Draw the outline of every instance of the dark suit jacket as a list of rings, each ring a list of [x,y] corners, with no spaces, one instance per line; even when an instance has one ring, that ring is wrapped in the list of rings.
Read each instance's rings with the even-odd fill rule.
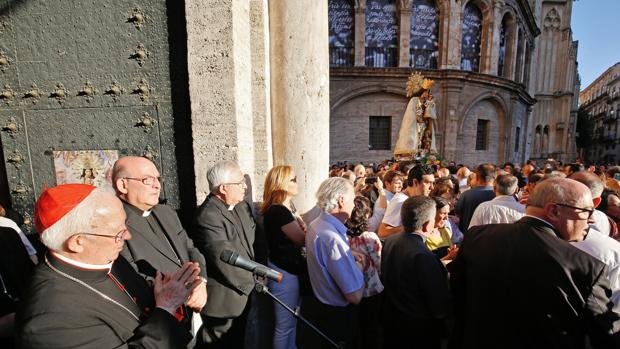
[[[452,348],[584,348],[584,336],[588,334],[596,348],[619,348],[618,332],[620,328],[619,315],[611,310],[609,283],[606,279],[606,268],[603,263],[560,239],[553,227],[538,219],[526,216],[514,224],[494,224],[472,228],[466,235],[457,257],[448,267],[456,310],[456,324],[451,342]]]
[[[256,225],[249,205],[245,200],[234,206],[234,210],[238,215],[241,225],[236,224],[237,220],[224,202],[210,193],[197,211],[196,227],[193,231],[192,237],[196,245],[205,257],[207,266],[209,270],[207,288],[208,286],[209,301],[202,313],[209,316],[223,318],[233,318],[239,316],[244,309],[249,295],[254,288],[253,273],[225,263],[220,260],[221,252],[227,249],[234,251],[244,258],[254,260],[254,245]]]
[[[385,306],[390,310],[388,316],[395,316],[400,319],[442,319],[447,315],[450,306],[448,284],[446,271],[439,259],[426,247],[421,236],[409,233],[402,232],[387,238],[382,251],[381,266],[381,278],[385,288],[384,292]]]
[[[191,261],[196,262],[200,265],[201,276],[206,277],[205,259],[184,230],[176,213],[172,208],[166,205],[158,205],[153,208],[151,214],[160,224],[177,256],[170,251],[170,246],[158,236],[154,236],[146,220],[141,216],[142,211],[127,203],[123,202],[127,218],[127,226],[132,235],[131,239],[126,241],[121,254],[138,272],[149,280],[154,280],[156,270],[167,274],[176,271],[184,262]]]
[[[109,278],[107,270],[87,270],[74,267],[59,260],[52,256],[47,256],[49,263],[58,270],[85,283],[121,304],[136,315],[142,314],[140,322],[121,307],[106,299],[78,283],[54,271],[45,263],[41,263],[36,269],[22,303],[23,308],[16,315],[18,347],[23,349],[60,348],[185,348],[192,335],[170,314],[161,308],[155,308],[152,290],[144,279],[137,274],[121,256],[115,261],[111,272],[125,288],[130,295],[136,299],[135,303]]]

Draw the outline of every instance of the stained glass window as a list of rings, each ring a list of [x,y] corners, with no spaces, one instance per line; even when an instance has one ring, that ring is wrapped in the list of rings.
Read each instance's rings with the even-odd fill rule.
[[[396,5],[395,0],[368,0],[367,4],[366,13],[365,44],[366,45],[365,60],[366,66],[377,67],[393,67],[397,66],[398,58],[398,25]]]
[[[412,5],[412,9],[410,35],[410,66],[419,68],[432,69],[437,69],[438,47],[439,19],[439,12],[434,0],[415,0]]]
[[[461,64],[461,69],[463,70],[479,72],[480,49],[482,26],[482,14],[478,7],[471,3],[468,3],[465,7],[463,16],[462,31]]]
[[[353,66],[354,60],[354,8],[351,0],[329,0],[328,7],[329,31],[329,44],[330,66]]]

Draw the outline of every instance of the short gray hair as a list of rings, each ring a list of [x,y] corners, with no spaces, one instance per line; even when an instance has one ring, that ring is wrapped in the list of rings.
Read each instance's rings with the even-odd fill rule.
[[[574,203],[575,205],[586,204],[582,202],[586,199],[583,195],[580,195],[576,187],[581,186],[576,180],[555,177],[542,180],[536,184],[535,188],[529,196],[527,206],[543,207],[548,203],[561,203],[565,204]]]
[[[220,185],[231,182],[234,172],[241,172],[239,165],[233,161],[227,160],[223,160],[218,162],[207,171],[207,179],[209,183],[209,189],[211,193],[216,193]]]
[[[497,176],[495,183],[496,188],[497,192],[501,195],[512,195],[516,192],[518,185],[518,179],[514,176],[510,174],[504,174]]]
[[[415,196],[407,199],[403,204],[401,208],[401,213],[402,223],[404,231],[408,233],[418,231],[422,229],[425,223],[435,219],[436,211],[436,202],[432,198],[424,196]]]
[[[87,232],[95,228],[92,223],[92,219],[95,215],[97,210],[102,208],[98,203],[103,197],[107,196],[114,195],[110,190],[101,188],[96,188],[83,200],[54,224],[46,229],[41,234],[41,241],[46,247],[53,251],[59,251],[63,250],[64,243],[72,236],[81,233]]]
[[[348,191],[354,189],[350,181],[341,177],[331,177],[322,182],[316,194],[317,201],[317,205],[323,212],[330,212],[338,207],[338,200],[341,196],[346,195]]]
[[[569,178],[577,181],[587,186],[590,190],[593,198],[597,198],[601,196],[603,192],[604,188],[604,184],[602,180],[595,174],[590,172],[584,171],[580,171],[572,174]]]

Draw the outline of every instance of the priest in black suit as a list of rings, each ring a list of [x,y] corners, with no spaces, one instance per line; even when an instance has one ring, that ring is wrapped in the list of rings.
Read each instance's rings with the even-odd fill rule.
[[[529,197],[525,217],[513,224],[497,224],[478,226],[469,230],[455,260],[448,266],[455,305],[456,322],[450,348],[559,348],[585,348],[586,336],[594,348],[620,348],[620,316],[612,310],[611,293],[604,263],[572,246],[568,241],[580,241],[586,236],[594,208],[590,191],[585,185],[570,179],[551,178],[539,183]]]
[[[255,260],[254,246],[256,225],[252,215],[251,207],[244,199],[247,186],[244,175],[237,164],[231,161],[220,161],[208,170],[207,177],[209,183],[210,193],[197,211],[196,226],[192,238],[205,257],[209,269],[208,280],[208,288],[210,300],[203,313],[203,327],[201,333],[197,335],[197,343],[206,348],[243,348],[247,315],[250,307],[249,296],[255,286],[252,273],[221,261],[220,257],[223,250],[231,250],[248,260]]]
[[[152,281],[155,276],[155,272],[170,273],[189,261],[197,263],[200,267],[203,284],[195,290],[183,308],[179,309],[178,317],[188,321],[192,311],[200,312],[204,306],[207,300],[205,260],[200,251],[196,248],[184,229],[175,211],[170,206],[158,204],[161,187],[160,174],[155,165],[148,159],[141,157],[128,156],[117,160],[113,168],[113,179],[117,196],[122,200],[127,218],[127,226],[132,235],[132,239],[126,242],[122,254],[142,276]]]
[[[23,349],[50,348],[185,348],[192,336],[175,317],[176,310],[202,282],[198,277],[199,268],[195,263],[187,262],[179,270],[164,276],[160,273],[156,275],[153,288],[139,275],[123,257],[119,255],[125,241],[131,239],[131,233],[126,229],[124,212],[121,202],[112,194],[89,185],[79,184],[66,184],[45,190],[37,202],[35,209],[35,224],[48,251],[43,261],[35,270],[16,317],[18,347]]]

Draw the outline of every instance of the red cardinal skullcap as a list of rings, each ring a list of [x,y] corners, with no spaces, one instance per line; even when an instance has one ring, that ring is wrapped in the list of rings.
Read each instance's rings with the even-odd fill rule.
[[[35,226],[38,232],[41,233],[54,224],[69,212],[87,197],[96,187],[91,185],[81,184],[65,184],[43,190],[35,206],[34,216]]]

